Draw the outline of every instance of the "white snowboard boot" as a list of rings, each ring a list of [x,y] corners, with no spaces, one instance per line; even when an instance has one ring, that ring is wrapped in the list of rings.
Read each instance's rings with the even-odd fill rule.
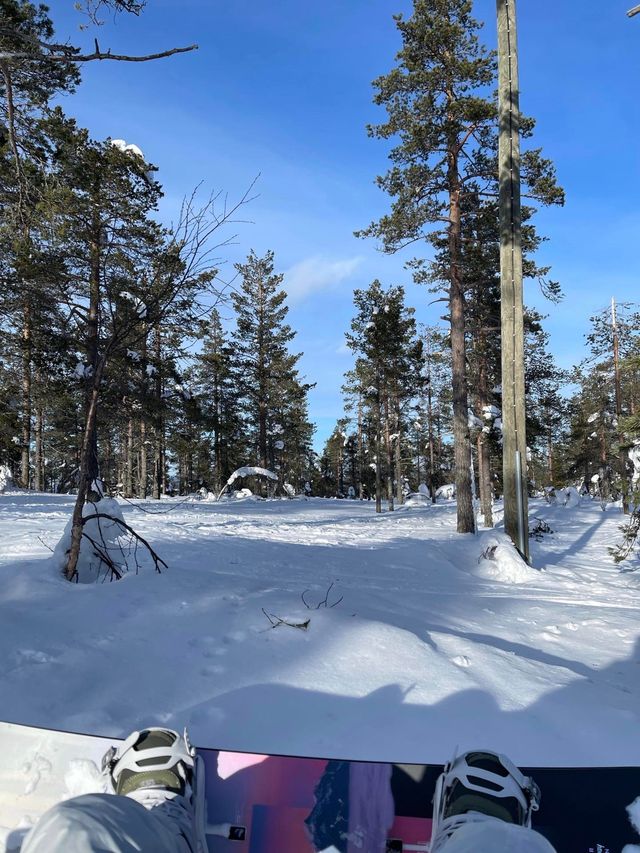
[[[117,748],[113,747],[105,754],[102,765],[107,784],[112,793],[129,797],[137,801],[171,828],[180,839],[184,839],[184,848],[191,853],[207,853],[205,804],[204,763],[189,742],[186,730],[182,736],[170,729],[151,727],[132,734]]]
[[[476,853],[484,853],[485,848],[492,853],[500,851],[530,851],[534,853],[548,853],[554,849],[543,837],[531,830],[531,815],[539,808],[540,790],[532,778],[524,776],[507,757],[488,751],[471,751],[459,756],[447,764],[437,782],[434,796],[431,853],[462,853],[467,850]]]

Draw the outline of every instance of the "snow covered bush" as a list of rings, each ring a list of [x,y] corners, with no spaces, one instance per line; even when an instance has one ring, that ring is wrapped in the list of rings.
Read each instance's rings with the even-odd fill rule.
[[[533,579],[536,573],[523,559],[508,536],[494,531],[483,535],[479,538],[480,552],[476,569],[474,573],[484,578],[514,584],[525,583]]]
[[[278,475],[267,469],[256,466],[243,466],[234,471],[230,476],[219,494],[218,498],[222,497],[225,491],[229,490],[236,480],[247,477],[259,477],[274,481],[278,481]]]
[[[405,503],[401,506],[397,507],[398,510],[407,509],[413,509],[426,507],[430,507],[432,502],[428,496],[420,492],[415,493],[410,493],[405,499]]]
[[[117,580],[132,569],[137,573],[142,568],[154,568],[160,573],[160,564],[166,568],[166,563],[159,558],[144,539],[137,534],[125,521],[119,504],[115,499],[104,497],[95,503],[89,502],[83,506],[83,529],[75,580],[79,583],[91,583],[103,580]],[[52,560],[57,570],[64,573],[71,543],[72,519],[69,519],[61,538],[55,547]]]
[[[581,502],[581,497],[578,491],[575,487],[571,486],[561,490],[562,498],[561,497],[562,506],[569,509],[577,507]]]
[[[0,465],[0,494],[4,493],[8,489],[12,486],[13,481],[11,472],[8,466],[3,464],[4,465]]]
[[[439,487],[436,492],[436,498],[439,498],[447,500],[451,500],[455,498],[456,489],[455,484],[447,484]]]

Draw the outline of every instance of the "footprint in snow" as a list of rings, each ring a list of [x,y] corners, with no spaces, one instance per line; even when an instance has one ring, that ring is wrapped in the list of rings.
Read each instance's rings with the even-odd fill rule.
[[[24,796],[29,795],[35,791],[43,775],[49,774],[52,769],[52,765],[45,757],[38,753],[36,753],[32,761],[27,763],[23,767],[23,772],[27,777],[27,781],[24,792]]]
[[[465,655],[460,655],[452,658],[452,662],[459,667],[466,668],[470,667],[471,663],[470,659]]]
[[[27,664],[45,664],[53,662],[55,659],[50,655],[42,651],[29,649],[21,649],[16,652],[18,667]]]
[[[549,626],[545,626],[545,631],[549,633],[555,635],[561,635],[561,632],[557,625],[547,625]]]
[[[209,677],[223,674],[225,671],[225,667],[218,665],[211,665],[200,668],[200,675],[203,677]]]
[[[571,622],[567,623],[566,623],[564,627],[568,629],[568,630],[575,631],[579,630],[579,625],[575,623]]]
[[[246,632],[241,630],[230,632],[223,637],[223,642],[229,644],[237,642],[243,642],[246,638]]]

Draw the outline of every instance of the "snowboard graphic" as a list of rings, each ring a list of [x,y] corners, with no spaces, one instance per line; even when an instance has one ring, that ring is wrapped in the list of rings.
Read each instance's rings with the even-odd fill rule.
[[[209,853],[314,853],[329,850],[333,853],[426,853],[431,831],[431,801],[441,765],[390,764],[251,754],[210,749],[197,749],[205,762]],[[72,795],[99,790],[98,769],[104,753],[115,740],[0,722],[0,851],[17,852],[28,827],[53,804]],[[640,796],[640,768],[526,768],[522,772],[532,775],[542,790],[541,810],[534,817],[534,827],[548,838],[560,853],[620,853],[625,844],[640,843],[624,808]]]

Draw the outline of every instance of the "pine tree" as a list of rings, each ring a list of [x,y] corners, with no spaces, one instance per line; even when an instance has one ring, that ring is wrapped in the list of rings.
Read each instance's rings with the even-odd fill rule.
[[[236,366],[242,408],[253,459],[263,468],[277,469],[282,477],[286,474],[283,452],[291,455],[300,443],[310,446],[311,427],[306,420],[306,394],[311,386],[305,385],[299,376],[296,366],[302,354],[292,354],[287,347],[296,334],[285,321],[288,310],[285,291],[281,287],[283,275],[274,272],[274,255],[270,250],[261,258],[251,251],[245,263],[235,264],[242,279],[240,290],[231,296],[236,313],[236,329],[232,338],[234,362]]]
[[[223,328],[219,312],[214,307],[204,330],[202,351],[197,357],[196,388],[206,420],[206,426],[211,438],[212,457],[211,461],[212,483],[214,491],[218,493],[232,472],[241,465],[246,455],[246,444],[243,433],[240,412],[238,377],[232,344]]]
[[[392,287],[385,291],[376,279],[367,289],[353,291],[356,314],[351,323],[351,331],[346,333],[347,345],[360,356],[361,362],[356,364],[356,375],[367,384],[358,389],[359,396],[371,409],[375,425],[376,501],[377,512],[381,512],[381,492],[379,479],[383,471],[382,450],[384,445],[387,501],[391,511],[396,499],[401,503],[403,499],[402,442],[408,417],[407,404],[419,391],[422,344],[416,337],[416,328],[412,310],[404,305],[404,291],[402,287]]]
[[[475,529],[471,493],[465,331],[463,248],[463,210],[468,193],[475,194],[478,181],[486,182],[488,191],[497,193],[497,173],[496,106],[491,89],[495,81],[495,58],[478,41],[479,24],[471,17],[470,0],[414,0],[413,16],[405,21],[400,14],[394,17],[403,40],[396,68],[376,81],[375,102],[387,108],[388,122],[368,128],[372,137],[400,140],[389,155],[393,164],[387,174],[378,178],[378,185],[393,198],[391,212],[359,234],[379,238],[385,251],[396,252],[421,241],[437,245],[444,237],[446,244],[443,278],[447,281],[452,358],[453,424],[459,533]],[[561,191],[556,187],[552,167],[534,150],[523,155],[523,175],[535,195],[546,202],[563,200]],[[425,265],[425,257],[418,257],[410,264],[419,277]],[[531,131],[533,122],[523,121],[525,135]]]

